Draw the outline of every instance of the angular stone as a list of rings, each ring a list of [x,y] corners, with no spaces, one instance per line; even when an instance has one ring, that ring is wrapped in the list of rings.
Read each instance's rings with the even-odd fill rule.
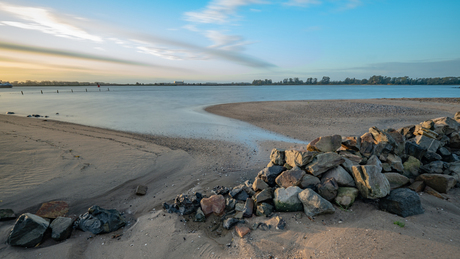
[[[16,216],[13,210],[11,209],[0,209],[0,221],[2,221],[11,220],[16,218]]]
[[[247,234],[251,231],[250,230],[248,227],[244,226],[235,226],[235,229],[239,237],[240,236],[242,238]]]
[[[373,156],[376,143],[376,142],[372,134],[368,132],[367,132],[360,137],[360,152],[363,156],[368,157]]]
[[[405,137],[406,140],[410,139],[416,136],[414,134],[415,129],[415,125],[411,125],[409,126],[408,126],[398,129],[398,131],[401,135]]]
[[[206,221],[206,217],[202,210],[200,209],[202,208],[198,208],[195,215],[194,221],[197,222],[204,222]]]
[[[449,117],[441,117],[443,118],[438,118],[433,120],[435,129],[436,128],[441,128],[444,135],[449,135],[454,132],[456,132],[460,130],[460,123],[453,119]]]
[[[292,167],[299,166],[297,167],[302,167],[306,165],[311,162],[318,153],[318,152],[305,151],[291,150],[286,150],[285,153],[286,163],[290,165]]]
[[[200,206],[200,202],[203,197],[200,193],[197,192],[190,196],[183,194],[178,195],[174,200],[174,203],[168,211],[169,213],[169,211],[183,215],[189,215],[195,212]]]
[[[392,167],[387,163],[382,163],[382,168],[383,172],[390,172],[392,171]]]
[[[75,226],[84,231],[88,231],[94,234],[107,233],[117,230],[122,227],[125,226],[126,222],[124,218],[118,210],[112,209],[107,210],[99,207],[100,206],[91,206],[86,213],[79,216],[75,223]]]
[[[135,194],[138,195],[145,195],[147,191],[148,187],[144,185],[138,185],[136,188]]]
[[[299,199],[303,205],[303,208],[306,215],[310,217],[323,214],[334,213],[335,209],[331,203],[312,190],[308,188],[298,194]]]
[[[345,157],[344,156],[345,161],[344,162],[341,166],[351,175],[352,173],[352,167],[360,164],[355,162],[354,162],[349,159]]]
[[[237,200],[245,201],[248,197],[250,197],[248,193],[245,191],[246,187],[245,185],[240,185],[235,187],[229,192],[229,196]]]
[[[410,186],[407,187],[410,189],[416,192],[421,192],[425,189],[425,185],[426,186],[424,181],[417,181],[413,182]]]
[[[277,188],[274,193],[274,204],[277,211],[284,212],[301,211],[302,209],[302,204],[298,198],[298,194],[303,190],[296,186],[290,186],[292,187],[284,188]]]
[[[331,169],[322,175],[322,179],[330,178],[334,178],[339,186],[355,187],[356,186],[353,178],[342,166],[338,166],[336,167]]]
[[[273,211],[273,206],[267,203],[262,203],[257,205],[256,214],[258,216],[264,216],[268,217]]]
[[[261,179],[267,183],[268,185],[272,187],[275,186],[276,182],[275,181],[278,176],[284,169],[284,167],[282,166],[271,166],[273,167],[266,168],[262,170],[259,172],[257,177]]]
[[[372,127],[369,129],[369,133],[371,133],[376,143],[377,144],[381,142],[385,142],[393,146],[395,141],[392,137],[387,134],[386,132],[382,131],[376,127]]]
[[[379,208],[390,213],[400,215],[398,216],[406,217],[425,213],[421,206],[420,196],[415,192],[409,189],[405,188],[401,188],[397,189],[391,191],[389,196],[383,198],[379,200]]]
[[[339,187],[337,195],[334,199],[335,202],[340,206],[346,209],[347,209],[353,204],[359,193],[359,189],[352,187]]]
[[[419,174],[419,169],[421,165],[421,162],[416,158],[412,156],[409,156],[406,162],[404,162],[403,166],[404,170],[403,173],[406,177],[410,178],[414,178],[418,176]]]
[[[384,173],[384,175],[388,180],[390,184],[390,188],[393,189],[399,188],[409,183],[410,179],[405,176],[398,173]]]
[[[326,153],[323,153],[316,156],[311,163],[306,166],[306,171],[315,176],[317,176],[325,172],[330,169],[335,167],[341,164],[345,161],[345,159],[336,153],[330,152]]]
[[[405,151],[406,155],[412,156],[419,160],[421,160],[424,155],[425,155],[426,151],[426,149],[417,144],[417,143],[409,141],[410,142],[406,142],[405,147]]]
[[[271,188],[268,188],[258,193],[254,196],[256,204],[257,203],[259,203],[272,200],[273,198],[273,192]]]
[[[320,196],[329,201],[331,201],[333,199],[337,196],[337,192],[339,187],[335,179],[333,178],[323,178],[323,179],[321,183],[317,185],[317,192]]]
[[[324,136],[317,138],[311,142],[307,145],[307,149],[308,151],[327,152],[334,152],[339,148],[341,147],[342,141],[342,137],[339,135],[335,135],[331,136]]]
[[[450,142],[448,143],[448,147],[455,149],[460,149],[460,133],[456,132],[455,132],[450,135]]]
[[[416,135],[425,136],[432,139],[436,139],[437,138],[439,134],[434,131],[433,131],[422,126],[417,133],[416,131],[415,133]]]
[[[235,208],[236,211],[242,211],[240,212],[244,211],[245,202],[240,201],[236,203]]]
[[[301,182],[303,176],[306,175],[305,171],[298,167],[294,167],[293,169],[286,171],[282,172],[276,179],[275,182],[281,187],[286,188],[292,186],[299,186]]]
[[[437,150],[440,146],[440,142],[438,140],[424,136],[425,135],[419,135],[415,137],[415,143],[419,145],[421,147],[425,149],[429,152],[434,152],[435,154]]]
[[[445,196],[438,192],[434,189],[428,186],[426,186],[424,190],[425,193],[429,194],[438,198],[446,200],[447,198]]]
[[[229,218],[223,221],[223,227],[228,230],[235,225],[240,222],[240,220],[235,218]]]
[[[58,217],[52,221],[50,225],[50,227],[52,231],[52,236],[51,234],[52,239],[53,239],[57,241],[62,241],[70,237],[71,233],[73,229],[73,224],[74,220],[72,218],[64,217]]]
[[[423,164],[427,164],[432,162],[434,161],[438,161],[442,159],[442,158],[439,154],[432,152],[426,152],[423,158],[422,157]]]
[[[259,178],[255,178],[254,182],[252,187],[254,191],[265,190],[263,189],[269,188],[269,186],[266,182]]]
[[[430,129],[429,130],[433,128],[434,124],[433,120],[428,120],[426,121],[425,121],[421,123],[420,124],[421,127],[426,129]]]
[[[406,141],[404,136],[399,132],[393,129],[389,129],[384,132],[394,139],[395,143],[394,144],[394,153],[399,156],[404,153],[405,149],[405,145]]]
[[[374,155],[370,157],[367,162],[366,165],[375,166],[379,167],[379,168],[383,169],[383,165],[379,158],[375,155]]]
[[[345,158],[352,161],[353,163],[358,164],[362,162],[363,160],[363,158],[359,152],[355,153],[352,153],[348,151],[340,151],[338,154],[344,158]]]
[[[450,175],[451,174],[460,174],[460,161],[456,161],[458,162],[453,162],[446,165],[448,169]]]
[[[37,246],[41,242],[46,231],[49,225],[49,221],[39,216],[29,213],[24,214],[20,215],[16,222],[7,239],[7,243],[13,246],[19,246],[31,248]]]
[[[393,169],[399,172],[403,172],[404,169],[401,158],[400,157],[393,154],[388,154],[387,158],[387,162],[392,168]]]
[[[254,202],[252,198],[248,198],[245,203],[243,211],[243,217],[248,218],[252,217],[254,209]]]
[[[307,188],[316,189],[316,185],[320,183],[320,179],[318,177],[308,174],[307,174],[303,176],[301,182],[299,186],[300,187],[303,189]]]
[[[281,166],[285,164],[285,150],[273,148],[270,155],[270,161],[275,165],[281,165]]]
[[[62,201],[50,201],[52,202],[47,202],[42,204],[38,211],[37,210],[36,215],[44,218],[48,218],[53,219],[59,217],[63,217],[67,214],[69,210],[69,206],[66,202]]]
[[[211,215],[209,214],[214,213],[217,215],[222,215],[225,210],[226,205],[226,201],[224,197],[221,195],[212,195],[211,197],[207,198],[203,198],[200,203],[201,207],[202,210],[205,215]]]
[[[390,185],[386,177],[381,173],[381,169],[377,166],[369,165],[363,166],[353,166],[353,175],[358,189],[363,197],[369,199],[376,199],[384,197],[389,194],[390,190]]]
[[[342,141],[341,146],[345,149],[356,151],[359,151],[360,149],[360,145],[359,138],[355,137],[342,137]]]
[[[426,185],[441,193],[447,193],[447,191],[454,187],[456,183],[456,180],[452,176],[440,174],[422,174],[422,175],[417,176],[416,181],[423,181],[427,184]]]
[[[445,163],[442,161],[435,161],[428,164],[426,164],[420,167],[420,169],[424,172],[428,174],[441,174],[444,172],[445,166],[444,167]]]

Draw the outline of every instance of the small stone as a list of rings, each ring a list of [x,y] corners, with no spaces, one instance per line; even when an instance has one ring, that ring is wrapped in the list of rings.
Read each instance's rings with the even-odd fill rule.
[[[250,230],[248,227],[244,226],[236,226],[235,229],[239,237],[240,236],[242,238],[247,234],[251,231]]]
[[[267,189],[265,188],[269,188],[269,186],[266,182],[259,178],[256,178],[254,181],[253,185],[252,186],[253,190],[257,192],[257,191]]]
[[[237,202],[235,199],[231,198],[226,198],[226,210],[230,211],[231,210],[235,209],[235,206]]]
[[[306,175],[305,171],[304,171],[300,168],[296,166],[292,169],[287,171],[282,172],[275,180],[276,183],[281,187],[286,188],[292,186],[296,186],[300,185],[303,176]]]
[[[337,192],[339,187],[335,179],[336,178],[325,178],[321,183],[317,185],[318,192],[317,190],[317,192],[320,196],[329,201],[333,200],[337,195]]]
[[[406,162],[404,162],[403,166],[404,170],[403,173],[406,177],[413,178],[417,177],[419,174],[419,169],[421,165],[421,161],[416,158],[412,156],[409,156]]]
[[[399,188],[409,183],[410,179],[405,176],[398,173],[384,173],[384,175],[388,180],[388,181],[390,184],[390,188],[393,189]]]
[[[229,218],[223,221],[223,227],[228,230],[235,225],[240,222],[240,220],[235,218]]]
[[[201,207],[202,210],[205,215],[211,215],[209,214],[214,213],[217,215],[222,215],[225,210],[226,205],[226,201],[224,197],[221,195],[212,195],[211,197],[207,198],[203,198],[200,203]]]
[[[256,214],[258,216],[264,216],[268,217],[273,211],[273,206],[267,203],[262,203],[257,205]]]
[[[301,202],[302,202],[304,211],[307,216],[312,217],[318,215],[330,213],[334,213],[336,211],[335,210],[332,204],[328,201],[312,190],[308,188],[299,193],[298,197]]]
[[[204,222],[206,221],[206,217],[202,210],[200,209],[202,208],[198,208],[195,215],[194,221],[197,222]]]
[[[271,166],[273,167],[266,168],[259,172],[257,177],[261,179],[267,183],[268,185],[272,187],[275,186],[276,182],[275,181],[276,177],[284,170],[284,167],[282,166]]]
[[[334,200],[338,205],[347,209],[353,204],[359,193],[358,189],[353,187],[339,187],[337,195]]]
[[[73,227],[73,222],[74,222],[72,218],[64,217],[56,217],[58,218],[54,219],[50,225],[51,231],[52,229],[52,236],[51,234],[52,239],[56,240],[57,241],[61,241],[66,239],[70,237]]]
[[[248,218],[252,217],[253,212],[254,208],[254,202],[252,198],[247,198],[247,199],[244,206],[243,213],[243,217]]]
[[[285,164],[285,150],[279,149],[273,148],[270,155],[270,159],[274,166],[275,165],[281,165],[281,166]]]
[[[230,190],[229,189],[229,188],[222,186],[216,186],[211,190],[214,194],[219,195],[224,195],[228,194]]]
[[[254,198],[255,198],[256,203],[259,203],[271,200],[273,199],[273,192],[271,188],[268,188],[256,194]]]
[[[145,195],[147,192],[148,187],[144,185],[139,185],[136,187],[136,191],[135,194],[138,195]]]

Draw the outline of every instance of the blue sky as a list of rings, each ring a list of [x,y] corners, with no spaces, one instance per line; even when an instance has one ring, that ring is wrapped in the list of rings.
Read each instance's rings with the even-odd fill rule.
[[[460,76],[460,0],[433,1],[419,0],[224,0],[199,1],[181,0],[172,1],[138,0],[127,1],[89,0],[70,1],[42,0],[29,1],[25,0],[0,1],[0,80],[63,80],[119,82],[169,82],[182,79],[187,82],[239,82],[257,79],[270,79],[277,81],[291,77],[307,78],[329,76],[334,80],[341,80],[347,77],[368,78],[373,75],[423,77]]]

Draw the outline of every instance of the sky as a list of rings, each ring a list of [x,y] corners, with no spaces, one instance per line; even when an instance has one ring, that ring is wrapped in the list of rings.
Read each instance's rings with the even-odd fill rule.
[[[121,1],[117,0],[81,0],[77,1],[55,0],[0,0],[0,81],[47,80],[93,82],[146,83],[184,81],[188,83],[199,82],[251,82],[255,79],[271,79],[275,81],[297,77],[303,80],[328,76],[333,80],[342,80],[347,77],[361,79],[376,75],[395,77],[408,76],[412,78],[460,76],[460,1],[456,0],[249,0],[174,0],[170,1],[148,0]]]

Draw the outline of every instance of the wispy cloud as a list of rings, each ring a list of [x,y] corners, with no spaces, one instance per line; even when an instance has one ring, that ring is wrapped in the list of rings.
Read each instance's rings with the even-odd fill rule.
[[[317,5],[320,5],[325,2],[331,2],[336,5],[339,6],[338,10],[343,11],[345,10],[357,8],[358,6],[362,5],[362,0],[289,0],[282,5],[284,5],[288,6],[309,7]]]
[[[208,23],[221,24],[229,22],[229,17],[236,15],[236,11],[239,7],[254,4],[261,4],[265,1],[257,0],[214,0],[207,5],[204,10],[196,12],[185,12],[185,18],[187,21],[199,23]]]
[[[24,21],[0,21],[1,24],[24,29],[34,30],[60,37],[83,40],[88,40],[96,42],[103,42],[102,38],[90,34],[84,30],[73,25],[67,23],[58,18],[54,13],[44,8],[18,6],[2,3],[0,3],[0,11],[6,12]]]
[[[284,3],[284,5],[293,6],[310,7],[308,6],[314,5],[318,5],[322,3],[322,1],[320,0],[289,0],[288,2]]]
[[[209,46],[209,48],[213,48],[218,49],[230,51],[243,51],[245,45],[251,44],[251,42],[244,41],[244,40],[241,36],[235,35],[227,35],[215,30],[208,30],[205,34],[205,36],[214,42],[214,45]]]

